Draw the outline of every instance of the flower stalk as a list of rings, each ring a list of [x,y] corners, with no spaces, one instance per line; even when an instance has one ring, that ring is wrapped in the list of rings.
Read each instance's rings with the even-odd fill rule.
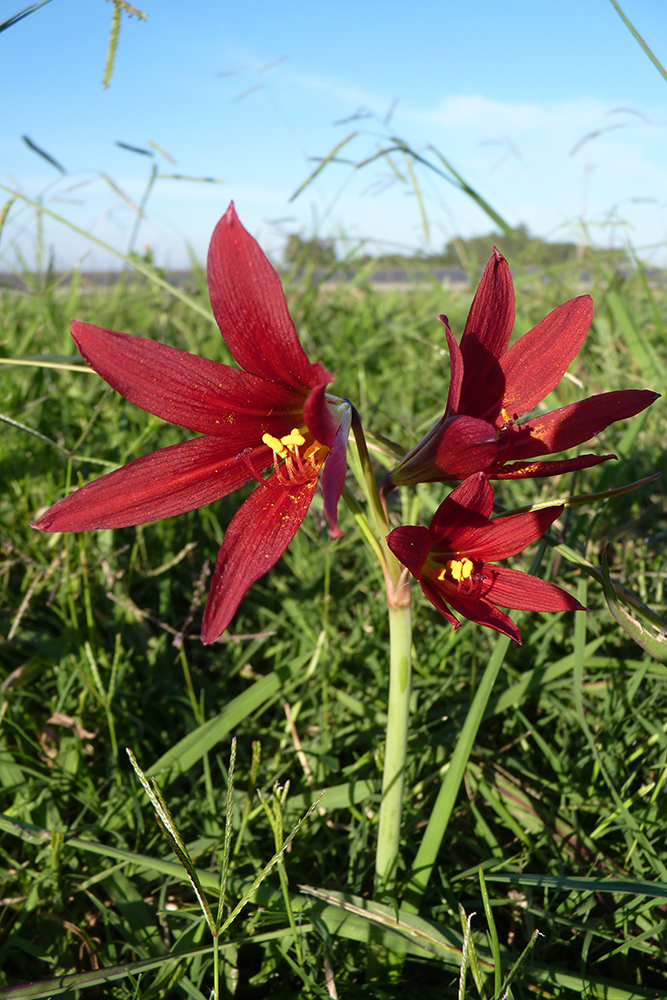
[[[407,580],[397,589],[406,602],[390,604],[388,608],[390,644],[390,667],[388,709],[381,802],[376,851],[375,886],[376,894],[391,891],[395,882],[400,840],[402,809],[407,753],[411,680],[411,648],[412,644],[410,586]]]
[[[399,850],[409,722],[409,709],[411,686],[411,659],[412,639],[411,616],[411,587],[408,572],[401,565],[386,543],[386,537],[390,532],[386,509],[379,495],[361,422],[356,409],[352,407],[351,425],[358,454],[361,484],[372,512],[381,547],[380,562],[384,574],[388,611],[390,647],[388,707],[381,800],[376,851],[375,884],[376,895],[390,891],[394,887]]]

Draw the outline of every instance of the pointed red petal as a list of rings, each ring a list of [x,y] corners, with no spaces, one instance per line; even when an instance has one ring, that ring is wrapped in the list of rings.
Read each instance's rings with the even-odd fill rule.
[[[219,499],[252,479],[252,474],[244,462],[229,456],[226,443],[215,437],[202,437],[152,452],[90,483],[56,503],[32,526],[48,532],[91,530],[135,525],[189,511]],[[253,453],[255,469],[266,467],[271,463],[270,450],[262,446]]]
[[[502,406],[511,419],[528,412],[558,384],[567,368],[580,349],[590,326],[593,314],[593,303],[590,295],[583,295],[559,306],[515,343],[501,360],[501,366],[505,379],[505,387]]]
[[[351,418],[351,410],[348,406],[341,421],[332,445],[331,451],[326,460],[320,478],[320,485],[323,496],[325,513],[330,525],[329,534],[332,539],[340,537],[344,534],[337,524],[337,511],[339,502],[345,482],[347,466],[347,447]]]
[[[303,413],[306,424],[316,440],[325,445],[331,449],[338,429],[326,401],[326,382],[322,382],[311,390],[303,406]]]
[[[489,353],[498,359],[504,354],[513,328],[515,315],[515,301],[513,284],[508,263],[495,247],[493,253],[486,265],[467,318],[461,345],[466,365],[468,360],[466,353],[470,346],[471,339],[484,346]]]
[[[74,320],[71,325],[71,333],[82,355],[93,369],[130,402],[168,421],[196,432],[227,436],[242,434],[258,444],[264,431],[279,437],[293,426],[296,414],[300,423],[303,396],[286,387],[149,339],[104,329]]]
[[[447,532],[451,550],[458,555],[487,562],[494,562],[517,554],[539,538],[562,513],[564,507],[560,505],[535,511],[495,518],[484,526],[468,528],[456,526]]]
[[[499,410],[504,387],[504,382],[498,362],[506,350],[514,323],[515,309],[513,284],[507,262],[496,249],[487,264],[472,304],[461,340],[461,351],[465,371],[458,412],[477,417],[487,417],[493,420]]]
[[[493,471],[487,473],[489,478],[501,480],[550,477],[581,469],[593,467],[608,460],[618,458],[613,454],[600,455],[586,454],[571,459],[563,460],[526,462],[504,465]]]
[[[596,395],[532,419],[511,431],[511,459],[525,459],[540,455],[565,451],[593,437],[615,421],[633,416],[648,407],[660,395],[648,390],[619,390]]]
[[[219,552],[210,593],[203,620],[202,641],[207,644],[216,640],[227,627],[247,591],[253,583],[272,568],[288,546],[302,522],[310,505],[316,485],[316,479],[303,484],[284,487],[279,484],[274,473],[265,486],[259,486],[244,503],[233,518],[226,532],[223,544]]]
[[[477,529],[486,530],[489,516],[493,509],[494,496],[492,487],[484,473],[478,473],[468,478],[451,492],[435,513],[430,524],[430,530],[434,538],[444,538],[448,546],[452,538],[457,537],[459,532],[464,534]]]
[[[408,569],[417,580],[421,580],[423,567],[428,557],[433,538],[431,531],[424,526],[401,526],[392,530],[386,537],[387,545],[394,554]]]
[[[241,225],[232,203],[216,227],[209,248],[207,274],[212,309],[225,341],[236,361],[247,371],[271,381],[279,381],[303,392],[323,381],[329,382],[333,378],[318,364],[311,364],[302,348],[289,314],[280,280],[275,270],[254,239]]]
[[[559,587],[532,575],[503,566],[494,566],[493,571],[493,582],[490,590],[485,593],[488,599],[503,607],[533,611],[542,611],[555,612],[567,610],[585,610],[583,606],[571,595]]]
[[[421,582],[421,587],[424,594],[433,605],[456,630],[462,623],[454,615],[445,601],[437,586],[437,583],[433,582],[429,579],[423,579]]]
[[[442,315],[438,318],[444,323],[450,359],[450,381],[447,402],[445,410],[445,418],[458,413],[464,374],[463,359],[460,348],[452,333],[446,316]]]
[[[509,616],[500,611],[489,602],[485,600],[475,600],[448,593],[447,598],[453,609],[459,614],[475,623],[495,630],[513,639],[521,645],[521,635],[519,629]],[[431,600],[431,595],[427,594]]]

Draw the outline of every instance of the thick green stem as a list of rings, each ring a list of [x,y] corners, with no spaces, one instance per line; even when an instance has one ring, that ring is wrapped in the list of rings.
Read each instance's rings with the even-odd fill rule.
[[[390,669],[388,714],[381,804],[376,857],[376,868],[375,877],[376,891],[386,891],[392,888],[395,878],[400,839],[402,806],[407,748],[411,678],[411,608],[409,603],[389,606],[390,646]],[[410,593],[409,584],[405,583],[403,587],[404,597]]]
[[[373,514],[374,526],[378,536],[376,550],[385,579],[390,631],[390,659],[388,713],[382,791],[376,853],[375,890],[377,894],[392,889],[395,881],[401,830],[401,821],[407,747],[411,677],[411,590],[408,573],[387,546],[385,539],[390,530],[386,509],[379,495],[359,415],[352,407],[352,426],[359,460],[355,471],[363,488]]]

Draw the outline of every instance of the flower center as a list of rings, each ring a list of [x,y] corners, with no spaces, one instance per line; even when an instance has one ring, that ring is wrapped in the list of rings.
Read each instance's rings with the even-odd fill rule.
[[[458,592],[468,596],[473,596],[478,593],[481,588],[484,578],[479,572],[475,572],[475,566],[472,560],[467,557],[456,559],[448,560],[438,574],[437,580],[451,584],[455,584]]]
[[[315,440],[303,450],[306,440],[298,428],[293,428],[290,432],[279,439],[268,433],[262,434],[262,442],[274,452],[274,463],[278,480],[283,485],[307,481],[317,476],[330,449]]]
[[[443,568],[438,575],[438,580],[450,579],[460,584],[470,578],[473,572],[474,566],[473,562],[465,556],[459,560],[448,560]]]

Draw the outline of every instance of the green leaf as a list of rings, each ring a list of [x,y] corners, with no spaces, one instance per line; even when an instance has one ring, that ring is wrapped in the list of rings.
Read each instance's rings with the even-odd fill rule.
[[[41,2],[33,4],[23,9],[4,21],[0,23],[0,32],[1,32],[12,26],[19,21],[48,3],[52,0],[41,0]]]
[[[605,547],[601,559],[601,564],[603,584],[605,599],[612,616],[620,626],[635,642],[655,659],[667,662],[667,623],[663,623],[663,627],[656,633],[649,632],[645,626],[620,606],[616,596],[607,561]]]

